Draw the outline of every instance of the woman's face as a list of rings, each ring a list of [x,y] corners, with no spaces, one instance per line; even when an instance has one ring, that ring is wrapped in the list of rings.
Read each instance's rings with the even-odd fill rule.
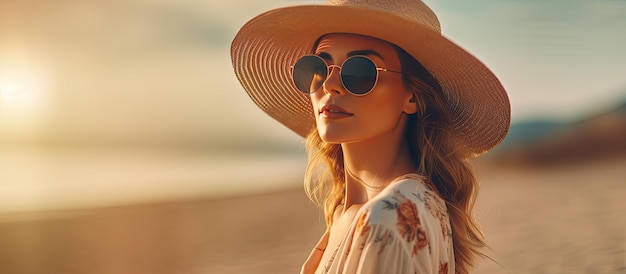
[[[403,129],[407,113],[415,113],[415,103],[411,102],[412,93],[408,92],[403,83],[402,74],[391,72],[379,71],[378,80],[371,92],[363,96],[356,96],[347,92],[341,82],[339,70],[337,67],[330,67],[330,74],[321,87],[310,95],[317,127],[321,139],[328,143],[334,144],[355,142],[388,135]],[[356,55],[364,55],[372,59],[377,66],[394,71],[401,71],[401,65],[394,47],[387,42],[370,37],[350,34],[328,34],[321,39],[316,49],[315,54],[323,58],[328,65],[340,65],[349,57]]]

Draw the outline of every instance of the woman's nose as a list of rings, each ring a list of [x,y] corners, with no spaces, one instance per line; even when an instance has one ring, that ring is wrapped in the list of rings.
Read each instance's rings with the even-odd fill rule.
[[[343,85],[341,81],[340,68],[341,67],[335,66],[329,66],[329,70],[330,70],[329,74],[326,80],[324,81],[323,86],[324,92],[327,93],[334,95],[344,95],[346,92]]]

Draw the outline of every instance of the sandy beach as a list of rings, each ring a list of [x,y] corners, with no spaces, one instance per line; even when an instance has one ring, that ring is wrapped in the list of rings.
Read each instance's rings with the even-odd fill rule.
[[[0,216],[0,273],[14,274],[41,273],[139,274],[178,273],[296,273],[312,246],[324,229],[321,216],[299,188],[264,194],[215,200],[196,200],[103,208],[7,215]],[[626,183],[626,160],[620,160],[545,168],[496,167],[482,163],[478,168],[482,186],[477,206],[477,214],[481,221],[491,249],[489,253],[497,263],[487,260],[481,261],[473,273],[626,273]]]

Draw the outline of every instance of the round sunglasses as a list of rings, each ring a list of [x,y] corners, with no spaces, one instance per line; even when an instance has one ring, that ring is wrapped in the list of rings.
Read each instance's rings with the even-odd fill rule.
[[[297,60],[294,66],[292,66],[292,79],[295,85],[301,92],[309,94],[314,92],[321,88],[324,82],[328,77],[331,71],[330,67],[335,67],[339,68],[341,81],[345,89],[351,94],[358,96],[363,96],[372,91],[376,84],[378,79],[378,71],[384,71],[398,73],[403,72],[389,70],[381,67],[377,67],[373,60],[368,57],[360,55],[351,56],[345,60],[341,66],[335,65],[327,65],[324,59],[316,55],[305,55]]]

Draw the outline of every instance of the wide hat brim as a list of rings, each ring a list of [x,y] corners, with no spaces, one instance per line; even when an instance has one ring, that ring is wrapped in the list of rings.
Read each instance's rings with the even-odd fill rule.
[[[498,145],[505,137],[510,125],[510,106],[508,97],[502,84],[486,66],[472,55],[431,28],[386,11],[352,6],[309,5],[280,8],[266,12],[248,21],[235,36],[231,46],[231,58],[236,76],[253,101],[266,113],[304,138],[316,126],[309,96],[298,91],[291,80],[290,68],[300,56],[312,53],[315,41],[322,35],[330,33],[352,33],[375,37],[392,43],[402,48],[420,62],[441,85],[452,120],[456,144],[469,157],[480,155]]]

